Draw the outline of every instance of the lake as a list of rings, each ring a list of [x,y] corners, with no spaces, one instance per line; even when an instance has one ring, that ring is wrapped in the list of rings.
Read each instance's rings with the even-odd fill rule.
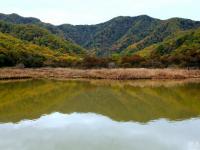
[[[146,80],[142,81],[128,81],[84,80],[86,81],[70,80],[63,81],[55,80],[28,80],[24,81],[0,81],[0,150],[200,150],[200,82],[195,80],[187,81],[175,80],[177,81],[150,81]]]

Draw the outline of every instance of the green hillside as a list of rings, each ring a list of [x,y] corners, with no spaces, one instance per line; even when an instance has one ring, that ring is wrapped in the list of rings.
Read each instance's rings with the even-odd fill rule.
[[[39,19],[31,17],[22,17],[17,14],[13,13],[14,14],[7,15],[0,13],[0,20],[3,20],[11,23],[22,24],[32,24],[41,22]]]
[[[62,52],[64,53],[68,53],[83,54],[83,48],[75,44],[51,33],[47,30],[38,26],[29,24],[30,25],[20,24],[14,24],[2,21],[0,21],[0,32],[12,35],[13,36],[22,40],[34,43],[35,44],[40,46],[44,46],[48,47],[53,50],[57,50]]]
[[[0,20],[10,23],[15,24],[26,24],[26,25],[30,24],[34,25],[33,24],[44,28],[48,30],[52,33],[60,36],[63,37],[63,35],[62,31],[61,31],[55,26],[48,23],[41,22],[39,19],[31,17],[23,17],[19,15],[14,13],[12,14],[7,15],[5,14],[0,13]]]
[[[61,53],[62,52],[52,50],[47,47],[41,46],[36,45],[29,42],[26,42],[13,37],[7,34],[4,34],[0,32],[0,67],[3,66],[14,66],[18,64],[23,64],[27,67],[32,67],[51,66],[70,66],[75,62],[79,61],[80,59],[77,55],[75,56],[67,54]]]
[[[133,53],[130,57],[128,56],[124,56],[129,58],[129,59],[134,57],[132,56],[138,56],[138,55],[145,60],[147,61],[145,63],[141,58],[141,60],[140,64],[143,61],[143,65],[149,65],[161,67],[167,67],[172,65],[176,65],[180,67],[200,67],[200,28],[197,29],[179,32],[176,33],[170,37],[166,38],[163,42],[149,46],[140,51]]]
[[[0,36],[11,36],[14,42],[16,40],[21,42],[21,46],[26,45],[34,45],[42,49],[47,49],[53,53],[54,57],[57,61],[60,61],[56,54],[64,55],[76,58],[82,58],[77,61],[70,63],[64,61],[61,66],[80,67],[89,68],[108,67],[110,63],[114,63],[116,67],[195,67],[200,68],[199,45],[199,39],[200,21],[196,21],[180,18],[173,18],[166,20],[161,20],[150,17],[146,15],[143,15],[135,17],[124,17],[120,16],[103,23],[94,25],[75,25],[65,24],[57,26],[39,21],[39,19],[30,17],[23,17],[16,14],[4,15],[6,14],[0,14],[0,32],[5,33]],[[10,48],[0,47],[4,52]],[[16,45],[13,45],[13,51],[18,51],[20,49],[15,49]],[[6,43],[5,39],[1,41],[1,43]],[[7,66],[11,64],[5,64],[1,66]],[[13,65],[19,62],[14,61]],[[62,57],[62,59],[67,59],[66,57]],[[9,42],[10,38],[6,38]]]
[[[134,42],[136,42],[142,39],[146,36],[153,30],[153,26],[157,24],[158,24],[159,20],[146,16],[139,16],[137,17],[118,17],[111,20],[107,22],[100,24],[88,26],[89,25],[83,26],[62,25],[58,27],[64,32],[64,33],[66,37],[71,39],[82,46],[89,50],[93,50],[96,51],[97,55],[104,55],[108,56],[111,53],[122,50]]]
[[[161,42],[166,38],[171,35],[175,32],[188,30],[193,29],[200,27],[200,21],[195,21],[187,19],[179,18],[174,18],[166,20],[161,20],[144,15],[133,17],[122,17],[124,16],[117,17],[106,22],[94,25],[75,25],[65,24],[57,26],[50,24],[41,22],[38,18],[30,18],[22,17],[16,14],[7,15],[3,14],[0,14],[0,20],[2,20],[13,24],[34,25],[43,29],[48,30],[49,33],[53,34],[59,38],[63,39],[64,38],[69,41],[73,41],[73,42],[90,51],[94,51],[99,56],[107,56],[110,54],[117,52],[122,52],[126,50],[134,52],[145,48],[153,44]]]
[[[161,20],[157,19],[144,15],[140,16],[134,17],[118,17],[104,23],[90,26],[88,25],[77,26],[69,25],[62,25],[57,27],[62,30],[66,38],[71,39],[78,44],[86,48],[86,49],[95,51],[98,56],[108,56],[113,53],[124,53],[124,51],[135,52],[143,49],[153,44],[161,42],[166,38],[174,33],[179,31],[183,31],[192,29],[196,29],[200,26],[200,22],[194,21],[187,19],[178,18],[174,18],[167,20]]]

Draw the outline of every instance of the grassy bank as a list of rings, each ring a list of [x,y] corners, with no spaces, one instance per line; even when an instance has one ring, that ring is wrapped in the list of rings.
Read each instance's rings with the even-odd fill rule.
[[[7,68],[4,68],[0,69],[0,78],[1,80],[14,79],[18,79],[39,78],[46,78],[67,79],[76,79],[80,78],[89,79],[104,79],[121,80],[125,80],[144,79],[181,79],[196,78],[200,78],[200,70],[196,70],[174,69],[123,69],[98,69],[82,70],[78,69],[56,68],[48,68],[28,69]]]

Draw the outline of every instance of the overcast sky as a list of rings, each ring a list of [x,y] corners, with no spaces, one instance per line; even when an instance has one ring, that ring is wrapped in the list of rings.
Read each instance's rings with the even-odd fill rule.
[[[145,14],[156,18],[165,19],[173,17],[178,17],[189,18],[195,20],[200,20],[200,0],[0,0],[0,13],[4,13],[8,14],[13,13],[17,13],[20,15],[28,17],[36,17],[42,20],[42,21],[58,25],[63,23],[78,24],[95,24],[103,22],[117,16],[135,16]]]

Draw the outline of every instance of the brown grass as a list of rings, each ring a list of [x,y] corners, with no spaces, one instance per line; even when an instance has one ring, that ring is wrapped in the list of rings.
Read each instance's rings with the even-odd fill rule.
[[[80,78],[87,79],[104,79],[121,80],[125,80],[144,79],[181,79],[196,78],[200,78],[200,70],[196,70],[174,69],[123,69],[98,69],[82,70],[78,69],[58,68],[50,68],[28,69],[6,68],[2,68],[1,70],[0,68],[0,78],[1,80],[6,79],[18,79],[39,78],[46,78],[67,79],[76,79]]]
[[[106,80],[108,79],[103,80],[99,80],[81,79],[81,80],[89,82],[90,84],[97,85],[116,87],[124,87],[128,86],[135,87],[159,87],[161,86],[166,87],[170,87],[182,85],[186,85],[190,83],[200,83],[200,78],[195,78],[190,79],[175,79],[177,80],[170,79],[158,80],[160,79],[152,80],[120,80]]]

